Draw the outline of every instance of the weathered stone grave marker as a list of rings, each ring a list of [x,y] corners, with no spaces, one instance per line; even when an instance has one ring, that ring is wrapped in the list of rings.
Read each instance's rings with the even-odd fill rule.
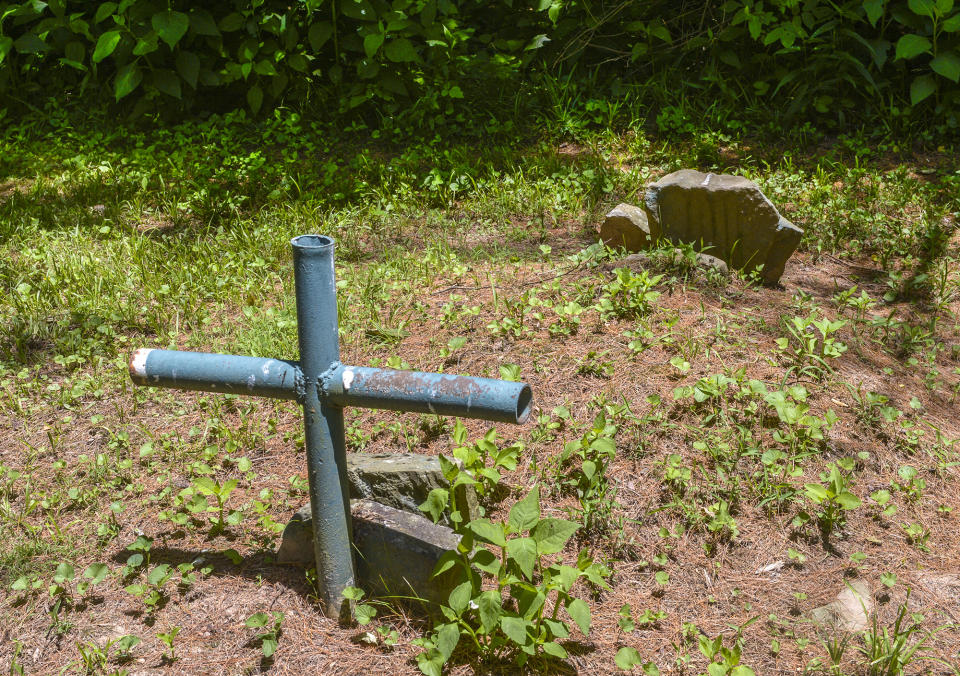
[[[129,367],[132,380],[139,385],[259,396],[295,400],[303,405],[314,552],[321,605],[329,616],[340,616],[344,607],[343,590],[355,582],[351,545],[351,527],[343,407],[356,406],[477,418],[502,422],[523,423],[529,416],[533,397],[528,384],[483,378],[343,365],[340,361],[333,238],[316,235],[304,235],[292,239],[300,362],[253,357],[140,348],[132,356]]]

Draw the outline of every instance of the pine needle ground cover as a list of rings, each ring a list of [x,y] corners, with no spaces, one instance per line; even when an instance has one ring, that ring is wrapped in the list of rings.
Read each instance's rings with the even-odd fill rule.
[[[73,126],[65,116],[7,125],[0,148],[0,665],[12,673],[436,673],[537,673],[842,674],[958,673],[960,398],[960,167],[946,150],[894,155],[871,151],[855,140],[806,133],[787,146],[704,131],[665,139],[642,127],[501,145],[451,139],[396,146],[351,129],[333,130],[285,111],[255,126],[235,114],[153,131]],[[524,428],[354,409],[347,415],[349,450],[470,457],[488,523],[511,524],[536,496],[540,516],[576,524],[558,552],[538,552],[533,585],[579,570],[565,603],[551,593],[532,630],[451,597],[457,635],[388,601],[361,599],[355,623],[343,626],[319,612],[308,572],[273,562],[283,523],[307,500],[302,431],[295,403],[132,387],[127,375],[128,352],[143,346],[295,358],[296,332],[289,239],[309,231],[336,237],[343,358],[352,363],[526,380],[533,386],[537,410]],[[639,201],[644,185],[680,167],[747,175],[807,234],[777,288],[761,286],[750,276],[699,266],[692,248],[667,245],[632,258],[596,244],[602,215],[619,201]],[[866,587],[863,624],[846,632],[812,612],[856,585]],[[503,592],[503,614],[523,605],[487,571],[480,587]],[[500,551],[492,535],[477,546]]]

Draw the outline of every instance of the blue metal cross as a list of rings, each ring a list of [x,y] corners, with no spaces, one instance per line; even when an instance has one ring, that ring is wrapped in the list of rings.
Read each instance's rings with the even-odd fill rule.
[[[250,395],[295,400],[303,405],[311,508],[314,527],[314,543],[320,599],[326,615],[339,616],[344,607],[343,590],[354,583],[343,413],[345,405],[477,418],[522,424],[530,415],[533,394],[527,384],[484,378],[350,366],[340,363],[333,238],[317,235],[303,235],[292,239],[300,362],[253,357],[140,348],[132,355],[129,366],[131,380],[140,385]]]

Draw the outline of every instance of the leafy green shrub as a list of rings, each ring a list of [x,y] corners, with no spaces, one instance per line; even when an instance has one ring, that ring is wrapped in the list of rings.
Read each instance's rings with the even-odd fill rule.
[[[506,523],[497,523],[485,518],[457,524],[454,528],[461,538],[458,550],[447,554],[436,568],[437,575],[456,569],[461,581],[449,595],[448,603],[440,607],[444,620],[422,644],[425,649],[418,657],[419,668],[426,674],[438,676],[462,639],[486,662],[510,659],[522,666],[532,657],[543,655],[563,659],[568,655],[559,641],[570,636],[570,619],[585,636],[590,632],[591,612],[586,602],[572,594],[574,585],[582,576],[595,585],[606,587],[607,570],[582,551],[575,567],[554,562],[547,558],[559,553],[580,526],[570,520],[541,517],[539,489],[535,487],[527,496],[513,505]],[[448,496],[456,510],[456,494],[454,490]],[[430,511],[429,504],[421,508]]]
[[[639,82],[653,75],[679,74],[691,84],[725,94],[728,99],[757,105],[776,100],[778,114],[856,118],[869,111],[883,113],[886,121],[908,116],[917,105],[955,129],[959,124],[955,110],[960,90],[960,11],[953,0],[728,0],[724,2],[657,0],[641,3],[540,0],[531,3],[421,0],[301,0],[297,2],[226,0],[197,7],[180,1],[128,0],[89,3],[72,0],[0,0],[0,91],[10,96],[85,96],[102,91],[118,101],[132,96],[146,109],[199,102],[208,107],[231,107],[242,101],[254,112],[287,99],[318,101],[327,110],[347,111],[372,101],[374,114],[402,112],[431,126],[455,113],[454,102],[467,96],[485,104],[489,93],[515,90],[495,83],[533,72],[548,75],[534,80],[544,102],[559,111],[567,128],[613,122],[623,103],[600,96],[583,97],[577,83],[596,79],[585,75],[559,82],[553,76],[576,67],[586,74],[602,63],[607,83]],[[656,119],[664,131],[686,133],[685,113],[667,106]],[[572,104],[583,110],[582,124],[567,115]]]

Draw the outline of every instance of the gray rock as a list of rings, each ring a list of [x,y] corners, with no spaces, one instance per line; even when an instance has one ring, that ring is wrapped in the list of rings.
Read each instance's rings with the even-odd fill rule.
[[[737,269],[752,268],[763,265],[761,277],[768,284],[775,284],[782,274],[786,262],[800,242],[802,231],[780,215],[775,207],[754,182],[740,176],[708,174],[693,170],[682,170],[668,175],[648,186],[644,203],[650,237],[655,240],[661,237],[696,244]]]
[[[356,499],[374,500],[384,505],[416,514],[420,513],[418,508],[426,499],[432,489],[445,488],[448,484],[443,476],[438,458],[419,454],[352,453],[347,455],[347,471],[351,498]]]
[[[642,208],[623,203],[618,205],[606,215],[604,222],[601,226],[599,234],[603,242],[609,247],[624,247],[630,251],[639,251],[648,247],[654,242],[651,238],[647,216]]]
[[[347,471],[351,498],[369,500],[420,516],[419,505],[426,501],[431,490],[438,488],[448,488],[449,484],[443,475],[438,457],[410,453],[402,454],[380,453],[347,453]],[[475,489],[471,486],[463,485],[458,488],[458,504],[465,505],[468,512],[465,516],[469,521],[479,516]]]
[[[874,604],[870,590],[867,584],[860,580],[847,582],[834,601],[811,611],[811,618],[816,624],[833,627],[841,631],[857,632],[866,630],[869,625],[869,615],[873,612]]]
[[[358,585],[372,595],[411,597],[433,603],[446,602],[456,580],[454,572],[434,578],[432,574],[441,557],[448,551],[456,548],[460,539],[450,528],[432,523],[430,519],[367,500],[352,500],[351,505],[354,552]],[[276,558],[279,563],[308,566],[315,566],[312,520],[309,503],[296,512],[284,530]]]
[[[726,262],[719,258],[705,253],[697,253],[696,257],[698,265],[701,267],[712,267],[720,273],[725,276],[729,275],[729,268]]]

